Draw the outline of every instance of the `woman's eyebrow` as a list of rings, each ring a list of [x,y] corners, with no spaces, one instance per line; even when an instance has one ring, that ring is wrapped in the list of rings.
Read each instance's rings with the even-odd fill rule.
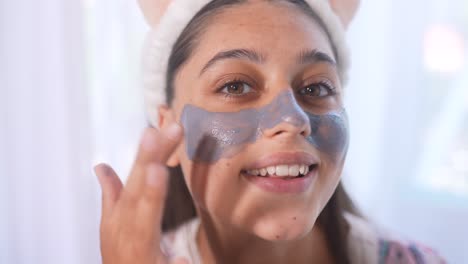
[[[336,67],[336,62],[327,54],[316,49],[312,49],[314,50],[306,50],[301,52],[297,57],[297,62],[300,64],[312,64],[320,62],[324,62],[330,64],[335,67]]]
[[[265,56],[264,56],[260,53],[254,50],[244,49],[232,49],[234,50],[229,50],[220,52],[216,54],[213,58],[208,61],[202,69],[199,75],[201,75],[209,68],[215,64],[219,61],[227,59],[237,59],[246,60],[259,64],[263,63],[265,60]]]

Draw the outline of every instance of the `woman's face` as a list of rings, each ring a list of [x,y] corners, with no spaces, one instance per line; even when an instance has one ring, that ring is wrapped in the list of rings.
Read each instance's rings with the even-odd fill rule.
[[[185,128],[185,137],[174,158],[180,162],[189,188],[199,211],[211,217],[213,221],[234,227],[268,240],[288,240],[303,237],[311,230],[318,216],[333,193],[339,181],[348,145],[348,133],[347,118],[342,103],[342,91],[331,45],[323,29],[310,17],[290,4],[281,2],[251,1],[227,9],[215,16],[201,36],[192,55],[179,71],[174,81],[175,97],[168,115],[180,122]]]

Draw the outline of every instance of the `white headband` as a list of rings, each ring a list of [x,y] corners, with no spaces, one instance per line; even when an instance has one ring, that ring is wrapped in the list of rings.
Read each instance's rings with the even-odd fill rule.
[[[165,103],[166,99],[165,89],[166,83],[166,75],[169,57],[173,46],[177,39],[189,22],[201,8],[212,0],[172,0],[166,11],[160,20],[159,24],[148,33],[143,53],[143,92],[147,117],[150,123],[154,127],[158,127],[158,106]],[[325,26],[337,51],[338,70],[344,86],[347,79],[347,71],[349,67],[349,54],[346,46],[344,29],[338,17],[332,10],[327,0],[305,0],[320,18]]]

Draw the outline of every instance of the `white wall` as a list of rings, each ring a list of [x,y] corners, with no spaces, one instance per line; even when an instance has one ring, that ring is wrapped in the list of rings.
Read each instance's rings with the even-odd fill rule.
[[[21,0],[19,1],[0,1],[0,79],[1,83],[0,112],[1,119],[0,158],[1,187],[0,198],[0,263],[91,263],[98,258],[97,200],[98,194],[95,180],[91,173],[92,138],[89,119],[88,95],[83,65],[84,55],[83,15],[80,2],[74,1],[48,0],[42,1]]]
[[[350,84],[347,93],[347,103],[350,114],[352,138],[345,179],[348,187],[363,210],[371,218],[386,227],[410,238],[424,243],[436,249],[451,263],[464,263],[468,257],[468,229],[465,224],[468,220],[468,153],[468,69],[466,53],[468,48],[468,4],[461,1],[418,0],[414,1],[364,1],[356,19],[349,32],[349,37],[353,58]],[[427,33],[442,26],[449,33],[441,35],[436,44],[428,42]],[[461,38],[461,45],[457,45],[457,39],[450,32]],[[440,68],[435,67],[430,63],[438,63]],[[442,59],[436,54],[443,54]],[[458,66],[461,59],[463,66]]]

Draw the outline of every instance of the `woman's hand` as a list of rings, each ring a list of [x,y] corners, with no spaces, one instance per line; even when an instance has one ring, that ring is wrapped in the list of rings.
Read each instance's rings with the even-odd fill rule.
[[[124,186],[112,168],[105,164],[96,165],[95,171],[100,183],[102,191],[102,214],[100,230],[101,253],[104,264],[168,264],[168,260],[161,250],[160,246],[161,232],[161,222],[166,193],[168,173],[165,165],[169,157],[175,150],[181,140],[182,134],[182,128],[175,123],[164,130],[159,131],[153,128],[147,128],[143,135],[135,161],[127,182]],[[185,263],[185,260],[180,260],[175,263]]]

